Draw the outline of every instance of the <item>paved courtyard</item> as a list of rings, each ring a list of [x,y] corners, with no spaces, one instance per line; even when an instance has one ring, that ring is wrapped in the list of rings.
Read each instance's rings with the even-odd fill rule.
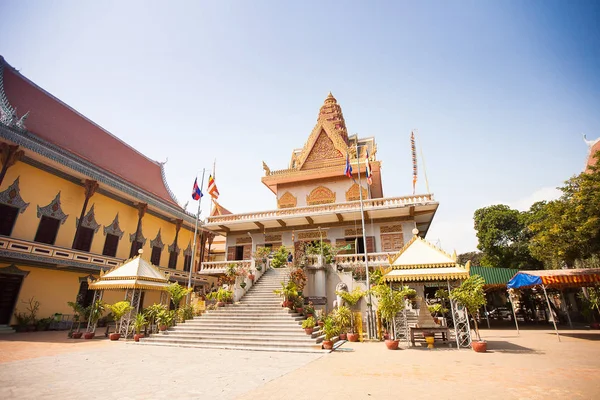
[[[551,330],[525,330],[518,336],[514,330],[492,330],[482,332],[488,342],[489,351],[485,354],[442,348],[434,350],[414,349],[387,351],[383,343],[347,343],[338,351],[326,355],[314,354],[276,353],[153,347],[97,339],[90,341],[65,339],[65,332],[45,332],[0,336],[0,399],[61,399],[66,397],[98,399],[258,399],[392,399],[408,397],[418,399],[596,399],[600,398],[600,332],[583,330],[565,331],[560,344]]]

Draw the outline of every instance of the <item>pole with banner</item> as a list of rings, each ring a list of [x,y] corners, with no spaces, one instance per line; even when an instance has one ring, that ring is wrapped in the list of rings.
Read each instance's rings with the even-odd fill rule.
[[[189,267],[188,285],[188,289],[191,288],[192,274],[193,269],[195,264],[196,248],[197,236],[198,227],[201,203],[202,195],[201,189],[203,185],[205,174],[205,169],[203,169],[202,175],[201,184],[198,190],[199,194],[198,199],[198,207],[196,217],[194,234],[192,246],[192,255],[191,264]],[[189,304],[191,299],[192,298],[188,294],[186,303]],[[197,193],[195,186],[193,196]]]

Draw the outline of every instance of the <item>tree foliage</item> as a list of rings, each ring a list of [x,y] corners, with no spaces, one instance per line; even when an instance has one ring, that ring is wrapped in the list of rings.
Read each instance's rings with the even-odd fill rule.
[[[486,304],[486,297],[483,288],[485,282],[484,278],[478,275],[473,275],[463,281],[459,287],[451,290],[450,294],[450,298],[466,308],[467,312],[470,314],[474,321],[475,329],[478,340],[481,340],[477,322],[477,313],[480,307]]]

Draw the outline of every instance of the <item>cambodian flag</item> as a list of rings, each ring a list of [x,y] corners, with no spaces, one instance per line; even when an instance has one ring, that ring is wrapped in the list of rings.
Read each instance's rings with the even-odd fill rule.
[[[192,197],[195,200],[199,200],[203,195],[197,183],[197,179],[196,177],[193,188]]]
[[[352,178],[352,168],[350,164],[349,157],[348,153],[347,156],[347,157],[345,169],[345,175],[350,178]]]

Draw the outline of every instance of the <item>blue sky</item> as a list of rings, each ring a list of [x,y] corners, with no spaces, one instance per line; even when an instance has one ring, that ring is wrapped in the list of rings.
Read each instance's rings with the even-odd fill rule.
[[[292,149],[302,147],[316,122],[318,110],[330,90],[342,107],[349,132],[376,137],[386,197],[411,194],[410,130],[417,128],[425,158],[430,190],[441,204],[427,238],[459,253],[476,249],[472,215],[477,208],[501,202],[525,209],[534,201],[555,196],[553,188],[583,169],[587,150],[580,133],[596,138],[600,135],[600,7],[594,1],[484,1],[362,2],[304,1],[136,2],[12,1],[0,1],[0,54],[24,75],[152,159],[166,160],[168,182],[182,204],[188,201],[195,175],[216,160],[221,203],[235,213],[276,208],[274,195],[260,183],[263,159],[273,169],[287,168]],[[423,175],[419,177],[418,192],[426,192]]]

